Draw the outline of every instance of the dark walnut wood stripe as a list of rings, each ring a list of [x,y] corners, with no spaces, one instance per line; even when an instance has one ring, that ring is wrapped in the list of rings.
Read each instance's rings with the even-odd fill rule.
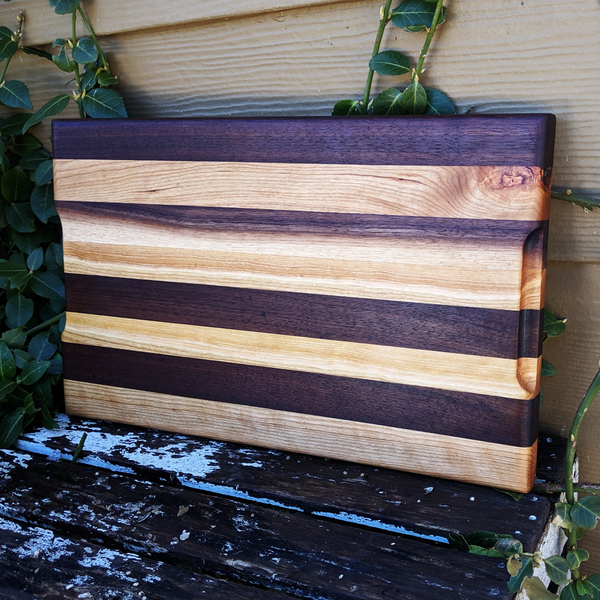
[[[529,340],[517,348],[517,334],[520,327],[528,327],[540,321],[539,311],[521,311],[525,316],[516,311],[425,304],[310,294],[106,277],[66,273],[67,305],[72,312],[277,334],[475,355],[514,359],[524,356],[534,358],[539,356],[539,343]]]
[[[326,375],[154,354],[66,343],[63,348],[66,379],[156,393],[305,414],[406,429],[520,447],[529,447],[535,442],[537,435],[539,397],[529,400],[519,400]]]
[[[500,165],[517,165],[551,168],[553,155],[555,116],[547,114],[526,114],[522,115],[474,115],[455,117],[363,117],[359,119],[327,117],[305,118],[228,118],[142,121],[134,120],[112,120],[104,122],[54,120],[53,125],[53,151],[55,159],[164,160],[391,165],[489,166]]]
[[[145,204],[135,204],[104,202],[55,201],[58,211],[66,218],[73,216],[95,217],[144,225],[190,229],[199,231],[277,233],[359,237],[424,239],[429,240],[455,240],[459,242],[490,244],[497,246],[512,246],[523,243],[532,232],[547,227],[547,221],[521,221],[407,216],[275,210]]]

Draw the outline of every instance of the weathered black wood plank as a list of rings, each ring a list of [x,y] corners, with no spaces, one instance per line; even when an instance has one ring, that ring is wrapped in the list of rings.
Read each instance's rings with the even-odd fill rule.
[[[555,116],[547,114],[504,115],[365,117],[354,119],[345,117],[257,118],[228,118],[164,120],[111,120],[106,122],[53,120],[53,150],[55,159],[171,160],[345,164],[479,166],[535,166],[544,168],[552,166]]]
[[[185,566],[201,566],[204,573],[311,598],[327,600],[373,600],[383,598],[410,600],[458,600],[509,597],[505,584],[509,576],[498,560],[463,553],[390,534],[321,519],[297,512],[285,511],[195,491],[148,483],[119,473],[99,473],[89,466],[50,462],[46,458],[3,450],[2,513],[7,517],[56,529],[81,538],[102,540],[125,551],[131,551]]]
[[[275,592],[217,579],[134,554],[104,547],[89,541],[72,539],[55,534],[52,530],[38,527],[32,527],[0,518],[0,599],[5,600],[73,600],[77,599],[102,600],[188,600],[205,597],[215,600],[285,600],[288,596]]]
[[[71,456],[84,432],[88,435],[81,461],[88,464],[134,474],[145,479],[175,483],[185,487],[206,490],[231,497],[244,498],[267,504],[277,504],[315,514],[324,514],[330,518],[355,522],[366,526],[443,541],[449,531],[464,533],[481,529],[517,535],[529,551],[535,549],[551,510],[551,503],[544,497],[528,494],[519,502],[500,492],[488,488],[317,457],[256,448],[110,423],[59,416],[60,429],[54,432],[43,430],[26,435],[18,444],[20,448],[58,458]],[[562,480],[562,453],[557,450],[557,438],[542,436],[539,441],[540,467],[538,475],[549,481]]]

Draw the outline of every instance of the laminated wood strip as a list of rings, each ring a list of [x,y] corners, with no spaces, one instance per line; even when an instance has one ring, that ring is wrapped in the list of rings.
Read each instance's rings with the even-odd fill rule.
[[[402,302],[216,286],[85,275],[66,273],[65,278],[69,311],[90,314],[295,336],[504,358],[515,359],[519,357],[537,358],[540,354],[539,341],[527,336],[517,349],[516,331],[539,327],[541,311],[513,311]]]
[[[455,306],[466,306],[517,311],[530,308],[540,310],[540,297],[528,297],[523,300],[520,295],[521,270],[478,269],[468,265],[461,269],[434,266],[430,267],[366,261],[336,260],[325,258],[310,258],[227,252],[225,243],[222,251],[207,251],[147,246],[64,241],[65,272],[77,274],[121,277],[125,274],[128,278],[137,279],[316,294]]]
[[[121,160],[111,157],[104,160],[64,159],[54,160],[55,199],[62,202],[72,201],[175,205],[274,210],[416,216],[424,217],[539,221],[549,219],[549,190],[543,169],[536,167],[504,166],[472,166],[468,167],[387,165],[298,164],[242,162],[213,162]]]
[[[521,358],[517,360],[346,342],[150,321],[69,312],[63,338],[64,342],[226,362],[356,378],[527,400],[534,398],[539,392],[539,365],[541,358]]]
[[[407,429],[521,447],[530,447],[537,438],[537,415],[538,397],[527,401],[365,380],[360,379],[162,355],[93,346],[65,343],[63,349],[66,379],[182,397],[271,409]]]
[[[555,116],[547,114],[523,115],[472,115],[461,117],[366,117],[355,119],[330,117],[302,118],[223,118],[187,120],[114,120],[104,123],[54,120],[53,125],[53,152],[56,159],[78,159],[204,161],[287,163],[399,165],[520,165],[547,168],[552,166]]]
[[[80,382],[65,379],[65,392],[68,412],[72,414],[209,437],[265,446],[284,450],[311,453],[338,459],[424,473],[445,478],[455,478],[470,483],[495,486],[505,489],[527,492],[534,482],[537,441],[530,448],[523,448],[434,434],[283,411],[221,403]]]
[[[138,204],[118,202],[58,201],[54,202],[64,219],[76,221],[87,219],[117,221],[127,226],[131,225],[189,230],[205,234],[211,232],[312,235],[317,239],[324,235],[335,238],[376,238],[383,242],[387,238],[429,242],[450,241],[457,245],[474,245],[500,247],[522,246],[529,235],[540,228],[547,233],[548,221],[504,220],[407,216],[354,213],[312,212],[293,210],[230,208],[182,205]]]

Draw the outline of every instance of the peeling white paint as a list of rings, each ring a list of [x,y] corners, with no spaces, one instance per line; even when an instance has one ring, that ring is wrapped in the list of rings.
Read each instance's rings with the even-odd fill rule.
[[[24,528],[13,522],[0,517],[0,530],[9,531],[28,538],[19,547],[6,549],[22,559],[34,557],[35,558],[41,557],[50,562],[54,562],[64,556],[69,556],[74,553],[67,548],[77,545],[74,542],[55,536],[53,532],[39,527]]]
[[[218,463],[211,457],[225,446],[224,442],[212,441],[197,448],[191,448],[188,441],[169,444],[156,449],[141,445],[139,435],[134,432],[117,435],[106,433],[92,423],[83,422],[87,436],[84,447],[85,456],[79,462],[113,471],[133,474],[136,472],[131,468],[115,465],[94,455],[99,454],[108,455],[115,454],[137,465],[177,473],[192,475],[196,477],[204,477],[218,468]],[[39,429],[17,442],[17,447],[26,451],[45,455],[54,460],[62,458],[71,458],[69,454],[63,455],[59,451],[46,448],[46,444],[53,439],[65,438],[75,446],[79,443],[84,427],[72,430],[69,416],[60,414],[55,417],[60,428],[53,430]],[[186,436],[173,436],[177,439],[188,440]]]
[[[113,550],[101,548],[94,556],[87,556],[77,562],[79,565],[85,568],[99,568],[105,571],[107,575],[132,583],[136,582],[136,578],[128,576],[125,572],[113,567],[113,564],[117,558],[124,558],[127,560],[141,561],[140,557],[134,554],[121,554]]]
[[[448,539],[445,537],[433,535],[420,534],[402,527],[386,523],[365,517],[344,512],[335,513],[315,511],[310,514],[317,516],[334,519],[383,530],[419,538],[448,544]]]

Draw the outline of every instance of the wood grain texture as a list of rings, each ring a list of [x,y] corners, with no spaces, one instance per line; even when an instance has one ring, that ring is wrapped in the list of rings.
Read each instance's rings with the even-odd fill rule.
[[[119,277],[124,273],[130,278],[269,290],[379,299],[394,301],[488,308],[517,311],[522,308],[539,309],[539,298],[532,299],[533,306],[522,305],[520,294],[520,272],[514,271],[510,282],[505,282],[506,271],[467,268],[462,270],[431,266],[427,272],[415,267],[364,261],[336,261],[328,259],[295,259],[246,253],[192,251],[181,249],[115,245],[66,241],[64,245],[66,270],[70,273]]]
[[[75,159],[155,161],[196,161],[260,163],[341,164],[383,166],[387,165],[476,166],[520,165],[538,169],[533,175],[552,167],[555,123],[555,115],[545,114],[519,115],[468,115],[458,119],[454,116],[372,117],[351,120],[346,117],[306,118],[239,118],[167,121],[112,120],[102,126],[94,121],[71,121],[57,120],[53,122],[54,154],[55,159]],[[529,179],[533,176],[520,171],[499,176],[497,186],[521,185],[523,178]]]
[[[444,478],[455,478],[472,483],[495,486],[516,491],[528,491],[533,484],[537,441],[529,448],[516,448],[508,446],[366,424],[358,424],[318,417],[244,406],[244,421],[239,420],[240,406],[196,400],[189,402],[179,397],[65,380],[65,388],[68,398],[67,409],[72,414],[164,429],[219,439],[227,439],[244,443],[255,443],[259,437],[264,445],[291,451],[312,452],[334,458],[361,463],[374,462],[382,466],[414,472],[424,472]]]
[[[227,498],[221,494],[132,478],[128,473],[102,473],[93,468],[78,465],[70,469],[59,463],[48,463],[40,457],[30,457],[26,467],[18,464],[19,456],[2,462],[11,475],[2,485],[4,511],[24,521],[36,522],[45,527],[54,526],[84,539],[101,539],[110,548],[130,550],[154,560],[167,561],[183,570],[182,583],[202,565],[196,592],[192,591],[188,598],[221,598],[229,587],[232,599],[239,599],[240,584],[249,589],[248,600],[284,598],[317,598],[331,600],[418,600],[478,600],[483,597],[508,600],[508,594],[487,594],[490,589],[501,590],[509,577],[496,560],[455,551],[442,544],[432,545],[391,532],[320,518],[316,515],[248,502],[246,498]],[[141,592],[153,599],[152,587],[132,578],[129,589],[138,590],[135,595],[93,594],[99,599],[138,600]],[[114,555],[105,547],[104,566],[114,564],[119,575],[119,552]],[[215,595],[211,594],[210,581],[218,577],[220,585],[214,585]],[[86,552],[97,558],[94,545]],[[464,572],[472,574],[467,587]],[[128,575],[141,573],[139,567]],[[177,475],[165,472],[165,478]],[[91,558],[83,564],[96,562]]]
[[[277,334],[486,356],[499,358],[538,357],[540,340],[539,330],[541,311],[511,311],[377,300],[239,288],[72,274],[65,275],[69,311],[73,312]],[[528,332],[517,340],[517,332]]]
[[[93,315],[69,312],[62,338],[64,342],[217,361],[310,372],[467,392],[527,400],[535,397],[539,391],[539,358],[521,358],[517,360],[438,352],[253,332]]]
[[[45,521],[46,527],[34,526],[0,517],[0,544],[2,548],[2,577],[0,581],[0,594],[3,600],[27,600],[34,598],[49,600],[75,600],[98,597],[125,599],[140,598],[142,593],[155,600],[183,600],[204,595],[215,600],[281,600],[281,595],[274,591],[263,590],[193,572],[166,563],[159,559],[144,557],[121,548],[108,550],[104,545],[82,539],[73,538],[66,532],[56,533],[56,522],[32,518],[31,522]],[[41,466],[34,487],[41,491],[39,484],[41,479],[48,480],[48,476],[41,474],[40,470],[55,470],[56,466],[40,460]],[[33,470],[15,473],[23,484],[34,476]],[[75,511],[81,513],[82,504]],[[87,489],[94,489],[93,482]],[[55,486],[54,492],[60,494]]]
[[[524,231],[511,235],[516,228],[509,226],[506,238],[501,238],[505,221],[500,222],[496,236],[475,237],[468,226],[463,240],[461,220],[443,220],[442,229],[451,221],[459,221],[442,236],[434,225],[427,231],[422,228],[417,237],[400,235],[330,235],[289,231],[284,225],[266,232],[259,227],[235,227],[235,209],[231,230],[197,227],[171,221],[141,218],[127,207],[114,206],[113,211],[87,209],[74,202],[58,203],[64,232],[65,270],[71,273],[120,277],[126,272],[129,278],[284,291],[509,310],[541,309],[540,288],[544,272],[540,272],[538,250],[534,247],[531,255],[534,259],[522,265]]]
[[[65,343],[63,349],[66,378],[90,383],[239,405],[271,409],[407,429],[521,447],[530,447],[537,438],[537,417],[538,397],[528,401],[364,380],[360,379],[195,359],[77,344]]]
[[[137,480],[164,483],[172,480],[172,473],[178,474],[175,485],[188,489],[218,490],[220,496],[239,498],[241,493],[250,502],[265,505],[281,504],[315,515],[327,513],[330,519],[347,523],[348,515],[353,515],[366,526],[381,530],[399,531],[408,536],[433,541],[451,531],[464,534],[477,530],[504,532],[520,531],[519,538],[528,553],[535,550],[553,508],[553,500],[530,493],[518,502],[497,490],[429,476],[322,458],[310,455],[277,451],[115,423],[62,415],[56,417],[60,428],[50,431],[41,428],[24,434],[22,448],[33,454],[72,456],[83,434],[87,433],[86,444],[78,462],[93,468],[100,463],[110,472],[129,473]],[[564,482],[564,456],[566,439],[540,431],[536,477],[549,482]],[[207,470],[197,468],[203,457],[209,457],[211,467]],[[424,494],[424,488],[434,487],[434,494]]]
[[[522,117],[413,119],[262,119],[112,122],[103,131],[78,122],[55,123],[57,199],[64,230],[65,270],[75,283],[63,338],[71,353],[70,381],[237,407],[240,429],[247,426],[242,407],[345,422],[348,427],[338,434],[351,443],[352,427],[362,425],[496,444],[515,449],[515,460],[528,477],[519,476],[512,486],[529,486],[533,467],[522,449],[532,447],[537,419],[540,363],[539,343],[546,247],[553,118],[527,115]],[[460,330],[493,314],[503,335],[503,353],[475,328],[465,337]],[[170,369],[189,372],[183,387],[159,382]],[[268,445],[261,433],[249,427],[241,440]],[[105,367],[86,367],[96,349]],[[402,138],[404,142],[392,158],[386,147]],[[453,409],[459,394],[470,395],[458,411]],[[164,304],[165,297],[182,304],[174,310]],[[440,392],[437,402],[430,402],[433,389]],[[91,138],[99,140],[94,151],[89,151]],[[111,364],[123,363],[118,376]],[[455,319],[454,330],[443,321]],[[328,453],[313,446],[308,451]],[[471,428],[467,411],[476,422]]]
[[[204,162],[156,160],[67,160],[54,160],[55,196],[58,201],[75,201],[175,205],[368,214],[539,221],[548,219],[549,203],[549,189],[545,183],[542,170],[536,167],[472,167],[418,166],[418,157],[414,157],[414,166],[360,164],[361,157],[351,154],[352,166],[335,164],[283,164],[279,153],[277,163],[256,163],[257,156],[253,156],[254,162],[235,162],[230,153],[228,162]],[[269,131],[270,121],[261,121],[262,130]],[[313,153],[308,150],[303,159],[310,159]],[[206,156],[213,156],[206,148]]]

